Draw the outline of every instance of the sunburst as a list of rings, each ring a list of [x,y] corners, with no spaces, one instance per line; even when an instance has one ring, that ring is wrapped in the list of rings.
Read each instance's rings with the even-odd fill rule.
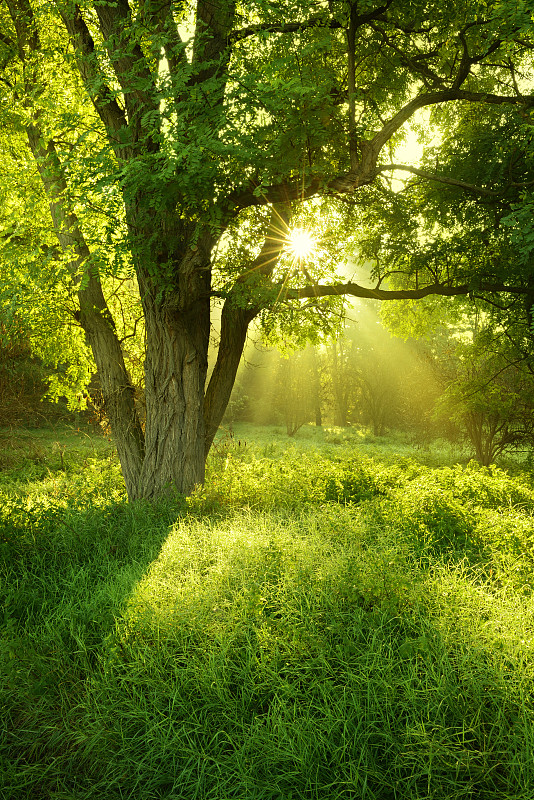
[[[316,240],[310,232],[304,229],[299,228],[295,228],[288,234],[286,248],[289,252],[296,260],[300,261],[304,260],[312,255],[316,247]]]

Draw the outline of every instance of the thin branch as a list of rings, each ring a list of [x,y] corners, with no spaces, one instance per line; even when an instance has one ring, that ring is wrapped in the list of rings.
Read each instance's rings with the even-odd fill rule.
[[[76,3],[73,15],[61,12],[62,18],[73,44],[76,56],[77,64],[81,77],[96,110],[104,125],[109,136],[115,153],[121,161],[126,157],[126,148],[124,144],[119,145],[119,132],[127,127],[127,122],[125,114],[105,80],[96,56],[94,41],[81,13],[80,6]]]
[[[119,341],[121,347],[126,340],[136,337],[137,333],[137,324],[144,320],[144,316],[140,316],[135,319],[133,332],[122,337]],[[123,324],[125,322],[123,316]],[[125,324],[124,325],[126,328]]]
[[[370,26],[389,48],[390,48],[400,57],[403,64],[422,77],[424,83],[427,88],[433,88],[442,87],[446,81],[436,73],[426,64],[422,62],[437,56],[443,44],[441,41],[433,50],[420,54],[411,56],[407,55],[402,48],[397,45],[392,38],[388,36],[382,28],[374,24]],[[406,33],[407,32],[395,25],[393,27]]]
[[[482,301],[502,311],[508,312],[515,305],[516,299],[512,301],[507,305],[502,305],[494,301],[488,299],[487,297],[473,293],[472,296],[474,298]]]
[[[17,51],[16,50],[16,44],[11,38],[4,34],[0,32],[0,43],[3,44],[10,49]]]
[[[345,28],[342,24],[336,20],[328,19],[323,15],[315,15],[307,20],[296,22],[267,24],[261,23],[237,30],[230,34],[229,40],[233,43],[261,33],[293,33],[312,28],[336,29]],[[370,12],[354,16],[352,24],[357,28],[372,21],[380,17],[387,11],[393,0],[388,0],[385,4]]]
[[[425,179],[460,188],[473,193],[494,197],[499,197],[500,193],[489,189],[452,178],[432,174],[411,166],[396,164],[390,164],[386,165],[379,165],[376,172],[382,172],[396,170],[402,170],[418,176]]]
[[[509,362],[495,373],[485,382],[472,391],[466,394],[461,392],[461,399],[464,401],[479,393],[494,383],[496,378],[507,370],[522,363],[522,362],[530,360],[532,356],[527,354],[513,361]]]
[[[231,43],[237,42],[249,37],[257,35],[261,33],[282,33],[280,34],[299,32],[311,28],[339,29],[343,27],[337,20],[325,20],[324,15],[317,15],[305,21],[298,22],[265,24],[261,23],[237,30],[231,33],[229,37]]]

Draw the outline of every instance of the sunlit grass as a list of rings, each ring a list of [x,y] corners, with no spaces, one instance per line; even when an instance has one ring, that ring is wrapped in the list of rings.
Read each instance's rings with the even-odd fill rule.
[[[3,612],[0,651],[2,726],[0,733],[0,797],[21,799],[162,798],[373,800],[524,800],[534,795],[534,672],[533,661],[534,603],[530,577],[534,569],[533,489],[530,474],[452,463],[435,466],[440,447],[418,455],[399,437],[389,439],[385,448],[361,431],[304,429],[288,450],[284,435],[245,426],[221,438],[210,460],[208,484],[185,504],[126,504],[115,459],[93,450],[64,452],[64,468],[47,453],[43,480],[25,478],[24,465],[0,484],[0,588]]]

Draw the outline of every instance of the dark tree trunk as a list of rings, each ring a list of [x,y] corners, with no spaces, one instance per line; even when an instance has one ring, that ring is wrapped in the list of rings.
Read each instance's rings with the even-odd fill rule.
[[[144,312],[146,332],[145,373],[146,418],[145,437],[145,455],[140,477],[138,491],[139,496],[148,499],[175,492],[186,495],[203,482],[205,457],[204,400],[210,327],[210,260],[211,240],[208,233],[191,246],[174,243],[177,253],[170,253],[166,244],[169,240],[169,232],[161,231],[161,255],[177,264],[172,290],[167,295],[152,284],[150,273],[141,267],[137,269]]]
[[[245,344],[249,324],[256,314],[256,310],[241,309],[234,306],[228,300],[224,305],[221,317],[221,331],[217,359],[206,392],[204,404],[205,439],[205,455],[207,456],[228,405]]]
[[[150,498],[174,491],[187,494],[204,480],[204,444],[203,399],[207,368],[207,343],[209,335],[209,322],[202,325],[205,342],[199,342],[199,319],[194,327],[188,314],[173,316],[163,313],[147,315],[147,343],[145,367],[146,417],[145,442],[145,457],[139,484],[139,496]]]

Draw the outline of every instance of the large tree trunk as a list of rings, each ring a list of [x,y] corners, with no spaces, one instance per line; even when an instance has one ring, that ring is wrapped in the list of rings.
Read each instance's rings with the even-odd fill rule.
[[[209,323],[203,326],[206,344],[199,347],[198,336],[198,320],[195,327],[188,315],[177,315],[173,318],[161,311],[146,318],[147,338],[145,369],[146,414],[145,447],[146,452],[139,487],[140,497],[149,498],[175,491],[185,494],[204,482],[204,441],[203,396],[207,370],[207,342],[209,335]]]
[[[187,248],[179,263],[177,290],[166,298],[146,280],[139,281],[144,310],[146,331],[145,375],[146,408],[145,455],[139,483],[139,496],[147,499],[176,492],[186,495],[204,481],[205,446],[204,415],[204,392],[207,373],[207,358],[210,328],[210,242],[207,236],[198,246]]]

